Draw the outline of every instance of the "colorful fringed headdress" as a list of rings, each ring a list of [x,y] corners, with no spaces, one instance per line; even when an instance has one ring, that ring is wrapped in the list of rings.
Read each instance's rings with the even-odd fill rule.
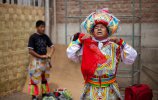
[[[116,17],[109,13],[108,9],[107,8],[103,8],[103,9],[96,10],[96,12],[93,12],[82,22],[81,27],[82,30],[87,33],[93,33],[93,29],[95,25],[100,24],[100,23],[105,25],[108,29],[108,36],[110,36],[116,32],[118,28],[119,24],[119,19],[116,18]]]

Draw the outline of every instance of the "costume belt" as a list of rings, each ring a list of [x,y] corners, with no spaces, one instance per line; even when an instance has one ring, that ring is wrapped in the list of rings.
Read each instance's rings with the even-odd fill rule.
[[[89,83],[94,86],[99,87],[106,87],[110,86],[110,84],[114,83],[116,80],[116,76],[112,76],[108,77],[106,75],[106,79],[104,75],[102,76],[95,76],[88,81],[88,83]]]

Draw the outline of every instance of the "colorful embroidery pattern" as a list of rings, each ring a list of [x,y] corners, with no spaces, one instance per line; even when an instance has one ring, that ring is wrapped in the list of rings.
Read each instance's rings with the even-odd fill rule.
[[[92,78],[91,79],[85,86],[84,92],[82,96],[83,99],[81,100],[117,100],[118,98],[122,99],[121,94],[120,95],[118,84],[116,82],[116,75],[115,75],[117,67],[118,59],[116,53],[118,49],[118,45],[114,43],[110,42],[108,42],[101,48],[101,52],[106,56],[107,60],[106,62],[101,65],[98,65],[98,67],[95,72],[95,76]]]
[[[32,81],[36,84],[39,84],[37,83],[41,82],[41,75],[43,71],[44,73],[44,75],[47,80],[49,79],[50,68],[49,61],[46,59],[40,59],[34,58],[29,66],[29,74],[30,76]]]
[[[113,86],[119,86],[115,84],[118,84],[116,83],[112,83],[114,84],[110,84],[110,86],[106,87],[98,87],[88,84],[85,85],[84,91],[81,97],[81,100],[118,100],[118,97],[121,95],[116,93],[119,93],[119,90],[113,89]]]
[[[100,65],[98,65],[98,67],[95,73],[96,76],[103,76],[101,75],[113,76],[116,70],[116,65],[117,61],[116,54],[116,50],[118,47],[118,45],[113,43],[109,43],[105,45],[104,45],[101,50],[102,53],[106,56],[107,60],[104,64]]]
[[[116,17],[109,13],[107,9],[103,8],[104,9],[100,9],[95,12],[92,13],[82,22],[81,27],[86,33],[92,33],[93,31],[94,26],[99,23],[101,23],[107,26],[108,30],[109,30],[108,35],[109,36],[110,36],[116,32],[118,28],[119,24],[119,21]]]
[[[29,66],[29,67],[30,83],[28,87],[28,91],[30,95],[37,95],[35,96],[39,95],[39,88],[37,84],[41,82],[42,80],[43,79],[48,81],[49,77],[50,69],[50,61],[49,63],[48,59],[41,59],[33,58],[33,59]],[[50,91],[50,89],[48,84],[47,82],[43,84],[41,84],[41,89],[42,93],[49,93]]]

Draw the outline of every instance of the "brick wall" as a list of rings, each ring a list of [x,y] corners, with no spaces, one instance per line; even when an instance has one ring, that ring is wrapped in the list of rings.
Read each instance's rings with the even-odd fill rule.
[[[132,15],[132,0],[105,0],[105,2],[87,2],[88,0],[84,2],[81,0],[81,12],[80,11],[79,0],[67,0],[68,2],[67,1],[68,8],[67,6],[68,11],[69,12],[67,12],[69,16],[79,16],[80,14],[80,12],[82,16],[86,16],[90,14],[90,12],[95,11],[95,9],[102,8],[109,8],[110,12],[117,16],[122,15]],[[158,1],[156,0],[141,0],[142,2],[142,22],[154,22],[152,23],[158,22]],[[64,0],[57,0],[57,21],[58,23],[62,23],[64,22],[65,10],[64,4]],[[136,15],[138,15],[139,9],[139,0],[135,0],[135,7]],[[130,22],[132,21],[128,19],[124,19],[120,18],[121,22]],[[76,22],[79,20],[69,19],[68,22]]]
[[[28,63],[28,51],[27,47],[28,39],[31,33],[33,33],[35,30],[35,22],[40,19],[44,19],[43,12],[44,14],[43,8],[30,7],[13,5],[5,4],[0,4],[0,50],[0,74],[1,72],[0,79],[0,96],[16,90],[21,90],[26,80]]]

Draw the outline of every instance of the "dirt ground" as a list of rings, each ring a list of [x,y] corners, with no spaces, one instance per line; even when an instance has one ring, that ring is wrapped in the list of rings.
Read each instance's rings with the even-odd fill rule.
[[[52,91],[57,88],[67,88],[72,94],[73,100],[79,100],[81,95],[84,83],[82,75],[80,69],[80,64],[78,64],[74,63],[67,58],[66,53],[66,46],[64,45],[55,45],[56,50],[54,56],[52,58],[52,64],[53,66],[51,70],[50,81],[49,81],[51,89],[51,91]],[[31,98],[28,93],[27,91],[28,81],[28,77],[25,84],[26,85],[22,88],[24,89],[20,92],[16,92],[8,95],[4,97],[0,97],[0,100],[31,100]],[[125,83],[124,80],[125,79],[120,79],[119,77],[118,82],[120,86],[127,86],[129,82],[128,78]],[[155,97],[153,100],[157,100]],[[123,94],[123,91],[122,92]]]
[[[49,81],[51,89],[51,91],[52,91],[57,88],[67,88],[72,94],[74,100],[79,100],[83,87],[83,82],[81,73],[80,68],[80,64],[76,64],[69,60],[66,55],[66,46],[64,45],[57,45],[56,44],[55,49],[56,47],[55,54],[52,59],[52,64],[53,66],[51,70],[50,81]],[[4,97],[0,97],[0,100],[31,100],[31,98],[28,93],[27,91],[28,81],[28,77],[25,84],[25,85],[22,92],[14,93],[11,94]]]

